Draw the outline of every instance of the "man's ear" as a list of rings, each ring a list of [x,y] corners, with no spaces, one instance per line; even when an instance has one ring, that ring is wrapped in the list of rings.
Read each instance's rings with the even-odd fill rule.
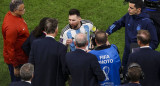
[[[58,31],[58,26],[55,31],[57,35]]]
[[[137,44],[140,45],[141,43],[141,41],[137,39]]]
[[[83,20],[81,18],[81,17],[78,17],[79,21]]]
[[[136,9],[140,12],[141,12],[141,8]]]

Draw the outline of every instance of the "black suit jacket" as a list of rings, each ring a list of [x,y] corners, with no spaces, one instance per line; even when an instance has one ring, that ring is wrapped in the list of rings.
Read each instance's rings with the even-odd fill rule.
[[[144,86],[159,86],[160,84],[160,53],[151,49],[152,48],[138,48],[140,49],[130,55],[128,62],[128,65],[133,62],[134,62],[138,63],[141,67],[144,73],[144,80],[140,80],[141,85]]]
[[[23,43],[22,48],[26,55],[29,56],[29,55],[31,48],[32,42],[37,39],[44,38],[46,36],[43,32],[42,35],[36,38],[33,34],[33,32],[31,32],[31,33],[25,42]]]
[[[62,44],[58,42],[54,39],[50,37],[46,37],[42,39],[35,40],[32,45],[30,54],[29,58],[29,62],[33,64],[34,64],[35,69],[34,76],[32,80],[32,85],[35,86],[64,86],[65,84],[65,78],[62,71],[64,68],[64,62],[65,58],[64,58],[67,51],[67,48]]]
[[[13,82],[8,86],[31,86],[31,84],[27,82],[23,81],[19,81],[17,82]]]
[[[87,53],[84,51],[80,49],[76,49],[75,51],[67,53],[66,56],[66,57],[67,73],[71,75],[72,79],[71,86],[98,86],[98,81],[102,81],[106,78],[105,77],[101,69],[97,59],[96,56],[89,53]]]
[[[141,84],[133,83],[126,83],[128,84],[119,85],[122,86],[141,86]]]

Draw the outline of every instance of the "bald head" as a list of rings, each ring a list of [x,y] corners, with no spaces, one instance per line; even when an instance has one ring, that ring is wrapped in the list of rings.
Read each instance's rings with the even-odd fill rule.
[[[106,44],[107,40],[107,36],[105,32],[103,31],[97,31],[95,35],[96,42],[101,45],[104,44]]]
[[[141,42],[141,43],[145,45],[149,44],[150,40],[151,42],[150,35],[150,34],[148,30],[139,30],[137,36],[137,40]]]
[[[88,41],[87,42],[87,38],[86,34],[80,33],[78,34],[77,34],[75,38],[75,42],[77,47],[85,47],[86,46]]]

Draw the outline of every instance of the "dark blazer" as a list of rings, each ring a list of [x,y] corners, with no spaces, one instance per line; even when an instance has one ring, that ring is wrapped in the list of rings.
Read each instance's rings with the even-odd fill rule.
[[[25,54],[29,56],[29,55],[31,48],[32,42],[37,39],[44,38],[46,36],[43,32],[41,36],[36,38],[33,34],[33,32],[31,32],[31,33],[25,42],[23,43],[22,48],[25,53]]]
[[[31,84],[27,82],[23,81],[19,81],[17,82],[13,82],[8,86],[31,86]]]
[[[160,53],[151,49],[152,48],[138,48],[140,49],[130,55],[128,62],[128,65],[133,62],[134,62],[138,63],[141,67],[144,73],[144,80],[140,80],[141,85],[144,86],[159,86],[160,84]]]
[[[50,37],[46,37],[44,38],[35,40],[32,45],[31,50],[29,57],[29,63],[35,64],[34,65],[35,69],[34,74],[34,76],[32,80],[32,85],[35,86],[64,86],[65,84],[65,78],[62,71],[64,67],[65,53],[66,55],[67,49],[63,44],[62,44],[56,41],[54,38]]]
[[[87,53],[84,51],[80,49],[76,49],[75,51],[67,53],[66,56],[67,73],[71,75],[72,79],[71,86],[99,86],[98,83],[98,81],[102,81],[106,78],[105,77],[101,69],[97,59],[96,56],[89,53]]]
[[[119,85],[122,86],[141,86],[141,84],[133,83],[126,83],[128,84]]]

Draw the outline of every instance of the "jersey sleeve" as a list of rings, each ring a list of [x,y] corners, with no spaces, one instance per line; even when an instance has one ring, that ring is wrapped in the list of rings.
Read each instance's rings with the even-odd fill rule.
[[[153,22],[151,20],[148,22],[147,29],[150,33],[151,37],[150,47],[153,49],[156,49],[158,46],[158,38],[156,29]]]
[[[67,31],[65,31],[62,38],[62,42],[65,46],[66,44],[66,40],[68,39],[67,35]]]
[[[60,38],[59,42],[63,43],[63,39],[64,41],[63,37],[65,33],[69,28],[70,30],[69,24],[65,26],[61,31]]]
[[[110,26],[108,28],[106,31],[106,33],[110,34],[109,35],[116,31],[122,27],[126,26],[125,25],[125,23],[126,15],[128,15],[128,13],[122,17],[120,20],[116,21]]]
[[[89,28],[91,32],[95,32],[96,30],[96,28],[93,24],[89,23],[88,24]]]

